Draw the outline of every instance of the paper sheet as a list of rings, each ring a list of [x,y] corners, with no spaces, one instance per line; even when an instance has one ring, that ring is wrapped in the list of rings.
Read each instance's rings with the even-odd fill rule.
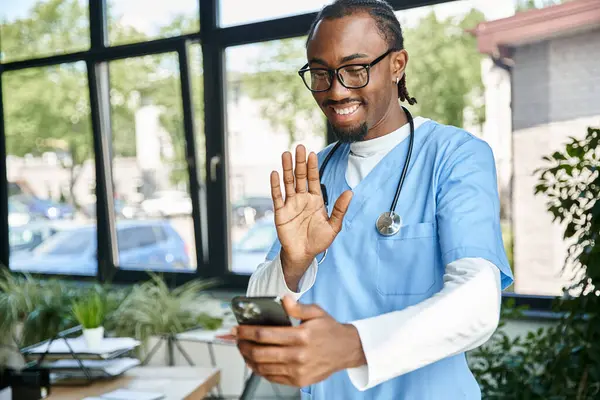
[[[105,400],[157,400],[164,399],[164,394],[160,393],[152,392],[136,391],[128,389],[119,389],[102,395],[101,395],[100,399]]]
[[[91,371],[92,375],[98,376],[103,376],[107,374],[111,376],[116,376],[140,364],[139,359],[129,358],[119,358],[112,360],[82,360],[83,365]],[[81,371],[80,366],[76,359],[62,359],[54,362],[42,363],[43,367],[56,370]],[[99,375],[98,372],[102,372]]]
[[[66,339],[71,347],[74,353],[79,354],[85,354],[104,355],[113,353],[117,351],[132,349],[140,345],[140,341],[130,338],[104,338],[99,346],[93,348],[89,348],[84,340],[83,336],[71,339]],[[71,353],[65,339],[56,339],[50,346],[50,354],[64,354]],[[48,343],[45,343],[31,350],[31,353],[44,353],[49,348]]]

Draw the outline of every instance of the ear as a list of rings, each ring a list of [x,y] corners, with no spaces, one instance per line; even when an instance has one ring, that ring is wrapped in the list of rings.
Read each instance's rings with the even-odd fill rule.
[[[395,52],[391,54],[391,74],[394,81],[399,80],[403,77],[405,72],[406,66],[408,62],[408,53],[404,48],[403,50]]]

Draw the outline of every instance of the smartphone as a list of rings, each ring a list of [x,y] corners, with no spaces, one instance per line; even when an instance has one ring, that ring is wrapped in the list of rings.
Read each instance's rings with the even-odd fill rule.
[[[280,297],[258,297],[238,296],[232,299],[232,309],[237,321],[241,325],[285,326],[293,326],[292,321],[285,311]]]

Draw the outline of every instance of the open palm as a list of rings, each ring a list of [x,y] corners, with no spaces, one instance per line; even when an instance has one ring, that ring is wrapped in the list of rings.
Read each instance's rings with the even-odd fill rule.
[[[291,153],[285,152],[282,156],[283,176],[286,198],[282,197],[279,175],[275,170],[271,175],[271,189],[275,213],[275,223],[278,235],[282,248],[282,256],[292,263],[306,265],[317,255],[329,247],[337,235],[341,231],[343,219],[352,197],[352,191],[346,191],[337,199],[330,218],[327,214],[321,191],[317,155],[311,152],[307,162],[305,146],[299,145],[296,149],[296,163],[294,171]]]

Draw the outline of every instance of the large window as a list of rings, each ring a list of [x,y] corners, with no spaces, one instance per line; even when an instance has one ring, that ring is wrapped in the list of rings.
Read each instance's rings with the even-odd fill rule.
[[[285,151],[293,151],[296,144],[302,143],[311,151],[317,152],[325,146],[325,118],[296,72],[305,62],[305,37],[228,48],[226,52],[227,80],[227,119],[229,151],[229,187],[231,206],[231,239],[232,243],[231,270],[236,273],[249,274],[263,261],[276,236],[273,220],[273,206],[270,194],[269,176],[272,170],[281,170],[281,154]]]
[[[6,164],[11,190],[9,194],[9,238],[11,254],[10,265],[13,270],[57,274],[95,275],[97,268],[95,207],[96,203],[93,191],[95,184],[95,174],[87,77],[85,63],[80,62],[41,68],[31,68],[2,74],[3,96],[10,99],[4,107],[7,154]]]
[[[178,58],[176,52],[114,61],[109,64],[111,89],[110,94],[112,125],[113,187],[115,198],[115,210],[118,220],[116,225],[120,267],[168,271],[193,271],[196,267],[196,258],[189,179],[185,154],[185,144]]]
[[[0,3],[0,61],[5,63],[30,58],[48,56],[86,50],[90,45],[88,3],[84,0],[20,0],[16,1],[6,0]]]

